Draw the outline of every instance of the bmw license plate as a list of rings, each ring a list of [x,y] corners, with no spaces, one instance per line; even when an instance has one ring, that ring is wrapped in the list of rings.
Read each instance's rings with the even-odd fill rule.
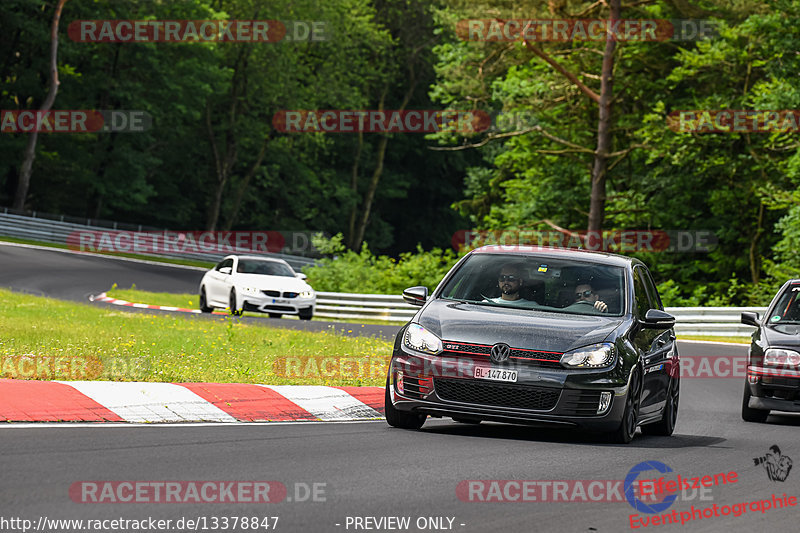
[[[474,377],[480,379],[509,382],[517,382],[518,371],[513,370],[509,370],[480,367],[476,367],[474,370]]]
[[[272,299],[272,303],[275,304],[287,304],[291,303],[289,300],[285,299]]]

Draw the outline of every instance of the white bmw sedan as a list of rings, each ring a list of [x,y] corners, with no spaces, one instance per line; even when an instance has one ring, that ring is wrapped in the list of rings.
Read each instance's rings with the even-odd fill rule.
[[[200,284],[199,295],[201,312],[211,312],[215,308],[228,308],[233,315],[241,315],[243,311],[267,313],[273,318],[279,318],[284,314],[298,315],[300,319],[309,320],[313,317],[316,304],[315,292],[307,282],[304,274],[295,272],[288,263],[283,260],[263,257],[230,255],[226,257],[203,277]]]

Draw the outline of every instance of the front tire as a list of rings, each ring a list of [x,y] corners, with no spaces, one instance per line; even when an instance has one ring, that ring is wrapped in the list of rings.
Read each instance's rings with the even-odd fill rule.
[[[625,402],[625,407],[619,427],[609,434],[609,439],[612,443],[627,444],[633,440],[638,423],[639,412],[641,391],[641,376],[638,367],[632,370],[628,392]]]
[[[206,292],[205,287],[203,287],[200,292],[199,299],[199,308],[202,313],[210,313],[213,311],[213,307],[208,306]]]
[[[664,436],[670,436],[674,431],[677,419],[679,401],[680,383],[680,378],[676,377],[671,384],[666,404],[663,412],[662,419],[658,422],[642,426],[642,434]]]
[[[235,288],[232,288],[230,294],[229,298],[229,302],[230,312],[232,316],[242,316],[242,310],[238,310],[237,301]]]
[[[282,314],[280,313],[268,313],[269,318],[271,318],[280,319],[282,316]]]
[[[385,415],[387,423],[393,427],[404,429],[420,429],[427,419],[427,415],[420,415],[398,411],[393,405],[391,400],[390,389],[391,386],[389,378],[387,378],[385,400]]]
[[[300,320],[311,320],[313,316],[313,312],[300,312],[298,316]]]
[[[745,421],[750,422],[765,423],[770,413],[770,410],[763,410],[751,408],[749,406],[749,400],[751,397],[751,392],[748,383],[745,381],[742,403],[741,417]]]

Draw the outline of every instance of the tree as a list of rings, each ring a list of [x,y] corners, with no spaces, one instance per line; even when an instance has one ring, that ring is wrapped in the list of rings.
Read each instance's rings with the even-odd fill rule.
[[[51,25],[50,40],[51,44],[50,49],[49,88],[47,96],[39,109],[40,113],[46,113],[51,109],[57,95],[59,83],[58,72],[58,31],[62,11],[67,0],[58,0],[54,12]],[[22,210],[24,208],[29,188],[33,165],[36,155],[36,146],[39,132],[35,130],[29,134],[27,145],[25,149],[19,175],[19,179],[13,205],[14,209]]]

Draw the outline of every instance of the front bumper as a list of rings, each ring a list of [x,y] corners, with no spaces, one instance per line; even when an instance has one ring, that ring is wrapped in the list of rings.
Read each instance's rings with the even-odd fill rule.
[[[239,299],[242,303],[242,310],[254,312],[287,314],[314,313],[316,305],[316,297],[306,298],[297,297],[293,298],[275,298],[267,296],[248,294],[250,293],[240,293]]]
[[[787,369],[781,369],[750,365],[748,369],[748,384],[751,394],[749,408],[790,412],[800,412],[800,371]]]
[[[521,424],[555,426],[606,431],[616,429],[621,422],[628,390],[628,373],[623,372],[618,360],[611,368],[599,370],[572,370],[561,368],[545,368],[522,364],[494,365],[485,358],[433,356],[410,353],[401,348],[395,351],[390,367],[390,399],[397,410],[441,417],[457,417]],[[513,383],[486,380],[472,377],[475,366],[514,370],[518,372],[517,381]],[[611,393],[611,401],[608,409],[597,414],[602,392]],[[403,375],[403,392],[398,390],[398,371]]]

